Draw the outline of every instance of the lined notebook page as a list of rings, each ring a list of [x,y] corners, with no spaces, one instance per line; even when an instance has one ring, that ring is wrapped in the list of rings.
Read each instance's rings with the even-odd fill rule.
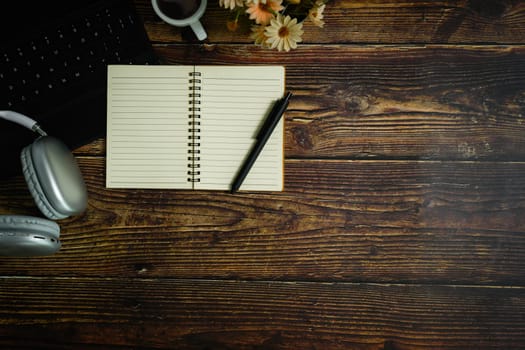
[[[107,157],[106,186],[113,188],[192,188],[192,183],[187,181],[188,107],[188,74],[193,71],[193,67],[185,66],[117,66],[108,66],[107,123]]]
[[[255,136],[275,101],[284,95],[284,66],[149,66],[113,65],[108,67],[107,136],[107,154],[106,185],[110,188],[153,188],[229,190],[237,173],[255,141]],[[282,119],[239,190],[269,190],[280,191],[283,187],[283,121]],[[189,160],[192,155],[188,153],[193,141],[198,152],[194,163]],[[189,180],[190,164],[194,165],[195,177]],[[190,111],[194,97],[198,111]],[[201,125],[190,126],[192,120]],[[195,72],[200,75],[194,77],[189,74]],[[199,96],[189,97],[194,91]],[[195,112],[197,119],[190,119]],[[192,79],[198,80],[193,87]],[[197,129],[195,133],[189,131],[193,128]]]
[[[200,99],[201,117],[200,162],[200,182],[196,183],[194,188],[229,190],[234,178],[255,141],[255,137],[266,116],[276,100],[284,95],[284,66],[197,66],[196,71],[201,73],[201,95]],[[281,191],[283,187],[283,118],[282,118],[239,190],[268,190]]]

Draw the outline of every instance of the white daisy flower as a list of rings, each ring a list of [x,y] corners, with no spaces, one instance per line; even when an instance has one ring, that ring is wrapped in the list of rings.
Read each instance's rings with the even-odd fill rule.
[[[301,37],[303,33],[302,29],[303,25],[302,23],[297,23],[297,18],[292,18],[288,15],[285,17],[279,14],[278,14],[276,18],[272,19],[269,26],[266,27],[265,34],[268,37],[267,42],[272,49],[277,48],[278,51],[288,51],[297,48],[297,43],[303,41]]]

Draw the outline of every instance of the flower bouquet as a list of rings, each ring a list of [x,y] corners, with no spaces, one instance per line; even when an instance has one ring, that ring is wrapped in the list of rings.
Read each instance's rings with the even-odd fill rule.
[[[231,19],[226,23],[229,30],[234,31],[238,29],[239,25],[239,20],[241,16],[248,16],[251,23],[251,37],[257,45],[267,48],[276,49],[279,51],[286,51],[297,48],[297,43],[302,42],[303,28],[303,21],[308,20],[318,27],[324,27],[323,13],[328,0],[219,0],[220,6],[231,11],[232,15]]]

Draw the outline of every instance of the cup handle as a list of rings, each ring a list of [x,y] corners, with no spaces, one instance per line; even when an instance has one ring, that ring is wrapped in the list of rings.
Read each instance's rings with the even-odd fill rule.
[[[207,34],[200,21],[196,21],[191,24],[190,25],[198,40],[202,41],[203,40],[207,38]]]

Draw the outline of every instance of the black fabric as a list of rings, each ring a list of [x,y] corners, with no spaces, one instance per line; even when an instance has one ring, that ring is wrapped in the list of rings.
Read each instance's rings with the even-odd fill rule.
[[[66,2],[52,1],[2,3],[0,27],[2,43],[0,50],[0,110],[13,110],[27,115],[37,121],[47,133],[60,139],[73,149],[105,135],[106,121],[107,64],[158,64],[157,60],[151,48],[142,22],[136,13],[131,2],[127,0],[77,1]],[[19,157],[20,150],[35,138],[35,134],[20,126],[0,119],[0,144],[4,165],[0,177],[6,178],[21,173]]]

